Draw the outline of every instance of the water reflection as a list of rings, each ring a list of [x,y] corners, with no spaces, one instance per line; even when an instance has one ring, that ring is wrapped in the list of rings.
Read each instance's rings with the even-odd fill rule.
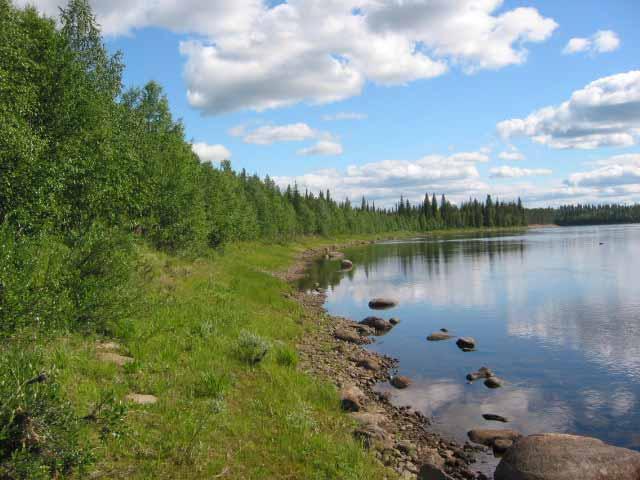
[[[640,226],[608,226],[534,230],[523,235],[388,242],[346,251],[357,267],[345,274],[334,261],[317,263],[301,286],[306,288],[317,282],[329,290],[327,307],[331,313],[359,319],[369,314],[368,299],[378,296],[391,296],[400,301],[400,306],[384,315],[400,317],[402,323],[386,336],[379,338],[371,348],[400,358],[401,371],[417,380],[410,389],[393,392],[395,401],[413,406],[432,416],[443,429],[460,438],[469,428],[494,425],[482,419],[481,413],[497,413],[514,419],[510,426],[527,433],[546,431],[571,432],[595,436],[618,445],[640,449],[637,427],[640,423],[640,284],[637,273],[640,266]],[[427,334],[444,326],[456,334],[474,336],[480,345],[477,352],[462,354],[452,342],[426,343]],[[486,364],[509,382],[502,390],[487,390],[481,383],[466,385],[464,375]]]

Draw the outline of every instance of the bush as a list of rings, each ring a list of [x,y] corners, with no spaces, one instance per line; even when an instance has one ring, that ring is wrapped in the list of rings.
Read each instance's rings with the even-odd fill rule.
[[[269,342],[260,336],[254,333],[246,331],[242,331],[239,336],[236,350],[238,358],[242,361],[252,366],[257,364],[262,361],[269,351],[270,346]]]
[[[91,453],[86,447],[81,446],[79,436],[81,420],[76,416],[70,404],[63,398],[60,387],[55,378],[55,372],[51,369],[45,373],[43,369],[44,362],[41,354],[16,346],[0,351],[0,422],[0,479],[34,479],[57,478],[76,470],[83,471],[93,460]]]
[[[279,365],[287,367],[295,367],[298,362],[298,357],[296,352],[285,344],[276,349],[275,353],[276,361]]]
[[[222,400],[225,392],[231,384],[231,380],[227,374],[217,374],[210,372],[206,372],[201,375],[199,381],[193,386],[193,393],[195,397],[202,398],[210,398]]]

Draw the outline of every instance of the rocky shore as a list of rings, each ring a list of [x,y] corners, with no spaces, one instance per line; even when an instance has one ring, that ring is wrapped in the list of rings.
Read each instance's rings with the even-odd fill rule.
[[[472,466],[476,453],[483,448],[466,442],[462,445],[444,439],[429,429],[430,421],[423,414],[408,407],[399,407],[391,404],[388,397],[374,390],[374,386],[379,382],[391,382],[397,387],[402,384],[402,379],[393,379],[398,360],[369,351],[363,346],[372,342],[370,337],[375,334],[375,329],[348,319],[328,315],[323,306],[327,295],[320,288],[309,292],[295,291],[292,295],[304,308],[305,320],[319,326],[301,340],[299,347],[302,368],[310,373],[324,378],[334,383],[340,391],[343,409],[354,419],[354,436],[361,439],[366,447],[374,450],[376,456],[383,464],[397,472],[401,479],[456,479],[465,480],[486,478],[483,474],[475,471]],[[291,283],[304,277],[311,263],[321,257],[346,246],[370,243],[360,241],[345,245],[307,250],[301,254],[295,263],[287,271],[277,274],[281,278]]]

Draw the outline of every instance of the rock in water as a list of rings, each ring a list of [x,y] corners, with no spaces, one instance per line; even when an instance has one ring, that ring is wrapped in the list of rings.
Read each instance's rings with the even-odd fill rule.
[[[389,319],[389,323],[394,326],[400,323],[400,320],[398,319],[399,318],[393,317]]]
[[[507,429],[476,429],[468,432],[468,436],[471,441],[475,443],[487,446],[493,446],[497,439],[514,441],[521,437],[520,433],[516,431]]]
[[[345,270],[352,269],[353,267],[353,262],[347,259],[343,259],[341,262],[341,268]]]
[[[391,323],[379,317],[369,316],[371,317],[367,317],[360,322],[360,324],[368,326],[373,328],[377,331],[386,331],[390,330],[393,326]]]
[[[428,341],[438,341],[447,340],[452,338],[450,334],[446,332],[444,332],[438,331],[440,332],[435,332],[430,334],[427,338]]]
[[[355,385],[347,385],[342,389],[340,393],[341,401],[341,405],[343,410],[355,412],[361,410],[364,405],[365,397],[364,393]]]
[[[562,434],[538,434],[519,439],[505,454],[495,472],[495,480],[640,480],[640,453],[622,448],[610,446],[599,440],[593,438]]]
[[[456,345],[461,349],[468,349],[466,350],[474,349],[476,345],[476,342],[474,338],[470,337],[461,337],[456,341]]]
[[[506,418],[500,415],[494,414],[482,414],[482,416],[485,420],[492,421],[497,421],[505,423],[509,422],[510,421]]]
[[[396,376],[392,377],[390,381],[391,385],[395,387],[395,388],[402,389],[407,388],[413,382],[408,377],[400,375],[401,376]]]
[[[492,447],[495,454],[502,454],[506,452],[514,443],[512,440],[506,439],[496,439],[493,443]]]
[[[491,376],[484,381],[484,385],[487,387],[492,389],[502,387],[503,383],[503,381],[497,377],[493,376]]]
[[[394,307],[397,305],[397,301],[387,298],[373,298],[369,303],[369,307],[372,309],[385,309]]]
[[[489,378],[495,375],[493,373],[489,368],[485,367],[481,367],[478,371],[468,374],[467,373],[466,379],[471,382],[483,378]]]

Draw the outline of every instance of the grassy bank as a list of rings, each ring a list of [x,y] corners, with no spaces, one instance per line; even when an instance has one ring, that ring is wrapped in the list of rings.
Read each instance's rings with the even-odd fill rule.
[[[142,249],[139,270],[144,292],[135,316],[121,328],[120,353],[135,358],[133,363],[121,366],[98,360],[97,344],[104,339],[69,333],[51,342],[51,336],[30,338],[28,344],[42,346],[46,363],[55,365],[61,389],[81,417],[95,412],[100,421],[89,418],[81,426],[82,444],[91,444],[96,462],[87,469],[99,478],[248,478],[350,478],[383,478],[381,468],[349,435],[349,420],[339,410],[336,389],[297,370],[296,339],[313,325],[304,321],[300,305],[282,296],[290,287],[266,272],[287,267],[299,251],[322,243],[314,239],[284,246],[245,243],[229,247],[212,258],[187,261]],[[158,403],[148,406],[131,405],[122,399],[131,392],[156,395]],[[252,366],[251,357],[264,340],[269,349],[264,361]]]
[[[310,237],[288,244],[238,243],[201,259],[176,258],[138,245],[138,279],[140,291],[134,314],[117,326],[114,339],[80,332],[60,334],[24,332],[10,341],[40,353],[50,381],[59,383],[62,397],[68,399],[79,424],[80,445],[88,459],[86,471],[76,469],[69,477],[91,474],[93,478],[231,478],[235,479],[272,478],[328,479],[393,478],[351,437],[352,422],[340,411],[336,388],[297,369],[296,341],[317,326],[298,303],[285,295],[292,287],[270,273],[288,268],[302,251],[326,245],[373,238],[348,236],[329,240]],[[100,343],[118,341],[117,352],[134,360],[121,366],[100,359]],[[155,395],[157,404],[140,406],[124,399],[130,393]],[[23,373],[24,380],[37,373]],[[38,383],[24,388],[38,390]],[[433,235],[464,233],[447,231]],[[409,232],[396,237],[414,236]],[[14,478],[32,478],[30,474]],[[257,362],[266,349],[267,355]]]

